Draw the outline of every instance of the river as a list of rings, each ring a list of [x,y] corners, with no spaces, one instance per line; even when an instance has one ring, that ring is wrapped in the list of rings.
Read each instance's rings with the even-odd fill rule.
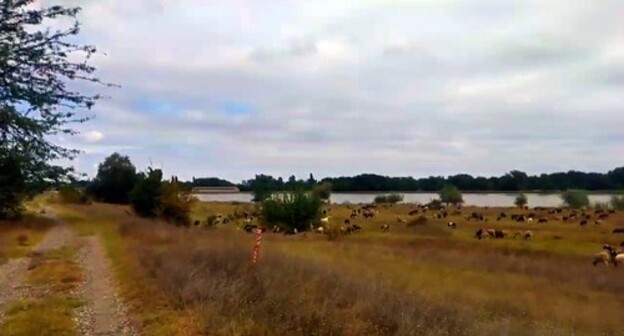
[[[513,206],[517,193],[512,193],[508,194],[502,193],[463,193],[464,205],[475,206],[481,206],[500,207]],[[347,203],[369,203],[373,201],[376,196],[385,193],[332,193],[330,201],[337,204]],[[234,201],[243,202],[250,202],[252,198],[252,194],[243,192],[239,193],[194,194],[200,201],[211,201],[230,202]],[[539,206],[544,207],[554,207],[563,205],[559,194],[547,194],[525,193],[528,199],[528,205],[531,207]],[[404,203],[426,203],[433,199],[439,198],[437,193],[399,193],[404,196]],[[601,202],[608,202],[612,196],[607,194],[589,194],[590,203]]]

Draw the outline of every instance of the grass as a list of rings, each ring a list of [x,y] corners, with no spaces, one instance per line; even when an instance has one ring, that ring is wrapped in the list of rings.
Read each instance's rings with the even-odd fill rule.
[[[591,258],[606,242],[617,246],[623,239],[611,234],[612,227],[624,226],[624,212],[617,212],[599,225],[578,226],[578,222],[563,223],[560,215],[539,214],[550,219],[548,224],[519,223],[508,220],[495,221],[499,212],[527,214],[526,210],[509,208],[463,209],[463,214],[444,219],[428,218],[426,223],[410,228],[397,223],[397,215],[407,219],[411,205],[379,206],[379,214],[369,221],[359,218],[352,221],[364,227],[362,232],[329,242],[320,234],[308,234],[307,238],[265,234],[258,264],[254,267],[250,262],[254,237],[236,229],[243,223],[219,224],[216,230],[185,229],[129,216],[124,207],[95,204],[89,207],[63,206],[60,213],[82,233],[102,235],[132,314],[148,335],[303,335],[389,335],[540,335],[618,335],[624,325],[620,312],[624,310],[623,270],[591,266]],[[473,234],[480,227],[492,227],[514,231],[532,230],[535,238],[531,241],[507,239],[478,241]],[[251,205],[223,203],[198,203],[192,217],[203,221],[208,214],[226,214],[251,209]],[[330,216],[338,226],[352,212],[347,206],[331,205]],[[483,212],[489,222],[470,222],[464,218],[473,211]],[[449,219],[459,224],[455,231],[445,226]],[[383,223],[393,226],[388,234],[378,229]]]
[[[25,257],[31,250],[43,237],[52,224],[51,220],[29,214],[19,221],[0,221],[0,264],[5,263],[7,259]]]
[[[4,336],[72,336],[76,334],[73,321],[73,310],[83,304],[80,300],[71,297],[53,296],[42,299],[28,300],[14,304],[6,311],[6,321],[0,328],[0,334]]]
[[[27,281],[34,286],[45,286],[56,292],[67,292],[76,287],[82,280],[82,269],[74,260],[76,249],[71,247],[66,246],[61,248],[49,251],[43,254],[38,255],[34,255],[29,266],[29,271]]]

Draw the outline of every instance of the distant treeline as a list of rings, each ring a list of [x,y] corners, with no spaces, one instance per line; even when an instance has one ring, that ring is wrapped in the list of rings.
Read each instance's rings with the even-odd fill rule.
[[[446,177],[434,176],[424,178],[402,177],[392,177],[373,174],[362,174],[351,177],[345,177],[325,178],[317,182],[311,174],[307,180],[297,179],[293,175],[287,180],[262,174],[238,184],[217,178],[195,178],[186,184],[193,186],[211,187],[236,186],[242,191],[250,191],[258,187],[275,191],[303,188],[307,189],[320,182],[330,182],[333,192],[363,192],[414,191],[437,192],[445,185],[451,184],[463,191],[518,191],[522,190],[551,191],[573,189],[582,189],[591,191],[624,190],[624,166],[605,173],[589,173],[574,171],[530,176],[523,172],[515,170],[498,177],[476,177],[466,174],[460,174]]]

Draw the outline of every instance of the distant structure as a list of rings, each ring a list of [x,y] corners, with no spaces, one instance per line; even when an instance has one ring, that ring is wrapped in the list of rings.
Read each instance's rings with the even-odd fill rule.
[[[215,193],[236,193],[240,192],[239,188],[235,186],[232,186],[228,187],[195,187],[192,189],[192,193],[202,194]]]

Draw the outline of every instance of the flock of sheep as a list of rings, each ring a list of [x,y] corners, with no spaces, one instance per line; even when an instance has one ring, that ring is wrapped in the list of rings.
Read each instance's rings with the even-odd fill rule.
[[[561,208],[552,209],[537,207],[525,214],[507,214],[501,211],[496,217],[496,222],[508,218],[513,221],[518,222],[545,224],[553,221],[557,221],[566,223],[577,222],[580,226],[584,226],[591,222],[596,225],[602,224],[614,211],[596,210],[592,212],[580,211],[567,211]],[[331,207],[322,211],[323,217],[316,223],[310,226],[310,231],[322,234],[329,234],[330,230],[337,229],[340,234],[350,234],[359,232],[364,228],[352,222],[361,217],[366,221],[378,215],[380,207],[374,204],[368,204],[357,207],[347,206],[351,211],[350,215],[337,227],[331,223]],[[445,219],[450,216],[462,216],[462,207],[433,209],[426,205],[417,204],[414,208],[407,213],[407,217],[416,217],[410,220],[399,215],[396,219],[397,225],[404,225],[408,227],[426,223],[428,219]],[[258,229],[266,232],[266,227],[254,223],[259,217],[259,211],[253,212],[236,212],[227,216],[219,215],[209,217],[206,226],[212,226],[219,224],[225,224],[241,220],[243,224],[241,228],[246,232],[251,233]],[[507,238],[532,240],[534,236],[533,231],[512,231],[497,229],[489,227],[482,227],[475,230],[474,237],[480,240],[485,239],[500,239]],[[610,245],[604,244],[602,252],[596,254],[593,261],[594,265],[602,264],[615,266],[624,261],[624,254],[623,250],[617,250]],[[473,212],[464,217],[465,221],[474,221],[488,223],[489,219],[482,213]],[[278,226],[273,226],[270,232],[288,235],[295,235],[299,233],[296,229],[284,229]],[[380,232],[387,232],[391,231],[391,225],[387,223],[379,227]],[[446,226],[451,229],[456,229],[459,225],[453,221],[448,221]],[[612,234],[624,233],[624,228],[614,228]],[[195,225],[199,226],[200,222],[196,220]],[[619,247],[624,247],[623,241]],[[523,210],[529,210],[526,206]]]

